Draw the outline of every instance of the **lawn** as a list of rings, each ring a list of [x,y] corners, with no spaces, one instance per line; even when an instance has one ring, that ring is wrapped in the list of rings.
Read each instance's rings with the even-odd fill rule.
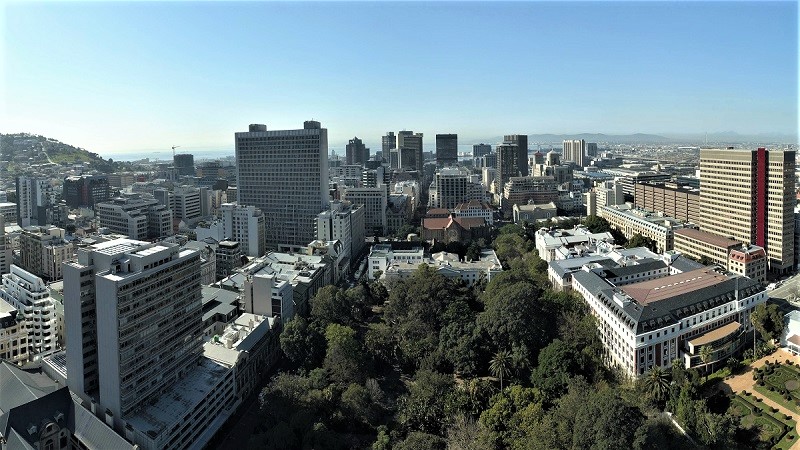
[[[734,416],[739,418],[741,428],[752,433],[751,435],[758,440],[754,443],[759,448],[770,448],[770,444],[774,444],[771,449],[788,449],[797,438],[796,429],[796,421],[779,412],[775,412],[768,406],[764,405],[756,398],[749,394],[740,394],[732,397],[728,411]]]

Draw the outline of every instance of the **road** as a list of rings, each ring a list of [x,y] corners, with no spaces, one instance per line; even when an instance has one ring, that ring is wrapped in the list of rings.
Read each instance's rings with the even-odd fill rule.
[[[800,309],[800,298],[797,298],[797,294],[800,294],[800,273],[787,279],[778,287],[768,292],[772,302],[778,304],[782,311],[786,313],[793,309]]]

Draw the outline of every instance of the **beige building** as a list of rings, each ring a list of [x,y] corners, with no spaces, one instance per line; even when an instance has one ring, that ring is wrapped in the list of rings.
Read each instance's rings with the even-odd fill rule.
[[[656,242],[656,252],[661,253],[673,249],[674,230],[684,227],[679,221],[673,218],[634,208],[627,204],[619,205],[598,207],[598,216],[606,219],[612,227],[620,231],[627,239],[631,239],[634,235],[639,234]]]
[[[687,228],[674,231],[674,249],[684,255],[700,261],[706,260],[707,262],[717,264],[722,267],[728,267],[728,256],[731,250],[736,247],[741,247],[742,243],[734,239],[720,236],[707,232],[695,229]]]
[[[700,154],[701,207],[700,212],[700,224],[703,230],[722,236],[728,236],[746,243],[758,245],[766,250],[770,272],[777,274],[787,273],[794,265],[794,235],[793,212],[795,204],[795,150],[772,151],[761,148],[754,150],[729,149],[701,149]]]
[[[750,245],[741,245],[743,246],[732,249],[729,254],[727,269],[731,272],[748,277],[763,283],[766,283],[767,261],[766,251],[762,247]]]
[[[33,274],[49,281],[53,281],[63,279],[61,264],[74,256],[74,248],[72,244],[64,241],[65,229],[50,226],[48,227],[26,227],[21,233],[19,239],[20,267]]]
[[[679,186],[674,183],[649,183],[637,183],[634,187],[634,205],[639,208],[659,212],[685,222],[700,223],[700,190],[684,186]]]

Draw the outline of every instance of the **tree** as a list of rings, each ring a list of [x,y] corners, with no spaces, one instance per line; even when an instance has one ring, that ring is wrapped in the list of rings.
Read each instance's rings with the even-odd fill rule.
[[[408,394],[401,398],[398,414],[398,422],[405,428],[409,430],[416,430],[433,433],[440,433],[447,417],[446,403],[452,392],[454,382],[452,376],[421,368],[416,374],[413,381],[409,388]]]
[[[327,342],[327,350],[324,361],[323,367],[334,382],[345,384],[352,382],[363,382],[366,376],[366,362],[361,344],[355,337],[355,331],[349,327],[337,324],[330,324],[326,329],[325,335]]]
[[[432,434],[421,432],[411,432],[405,439],[392,447],[393,450],[445,450],[445,441],[440,437]]]
[[[660,367],[656,366],[650,370],[644,380],[645,390],[649,398],[658,402],[665,400],[670,390],[670,382],[668,373]]]
[[[700,358],[704,365],[707,365],[711,360],[713,356],[713,351],[711,347],[707,345],[700,347],[699,354]],[[707,366],[705,367],[706,379],[708,378],[709,371]]]
[[[301,316],[297,315],[288,322],[280,336],[280,345],[281,349],[290,361],[305,368],[310,369],[318,366],[321,361],[325,351],[325,339],[316,327],[312,326]]]
[[[609,222],[605,219],[601,217],[594,215],[596,216],[589,216],[584,222],[584,224],[590,232],[594,233],[598,233],[609,232],[611,229]]]
[[[479,441],[480,429],[478,423],[463,414],[456,416],[456,417],[446,431],[447,441],[446,450],[482,450]]]
[[[607,389],[588,396],[583,402],[576,413],[573,428],[572,448],[589,449],[614,449],[629,448],[634,440],[635,431],[644,423],[644,416],[638,409],[625,403],[616,389]]]
[[[508,351],[502,350],[497,352],[491,360],[489,368],[492,375],[500,380],[500,389],[503,390],[503,379],[511,373],[512,357]]]
[[[419,234],[419,229],[412,225],[408,224],[404,224],[395,232],[394,237],[401,240],[406,240],[409,234]]]
[[[672,424],[667,418],[660,416],[660,417],[648,419],[642,426],[637,429],[634,436],[633,447],[634,450],[681,450],[691,447],[684,437],[680,435]]]
[[[645,247],[654,252],[658,251],[656,242],[652,239],[644,236],[638,233],[636,233],[629,239],[625,245],[625,248]]]
[[[312,301],[311,314],[312,319],[316,320],[324,327],[332,323],[345,324],[349,324],[353,322],[352,317],[353,303],[354,295],[346,295],[345,291],[333,285],[328,285],[319,290]]]
[[[751,315],[751,320],[756,330],[758,330],[764,340],[767,341],[779,338],[783,332],[784,326],[783,317],[777,305],[773,303],[768,305],[763,303],[756,306]]]
[[[481,253],[481,248],[476,241],[472,241],[468,247],[465,254],[465,259],[468,261],[479,261]]]
[[[538,364],[531,376],[531,380],[534,386],[540,389],[546,403],[552,402],[567,392],[570,379],[575,375],[582,374],[584,365],[582,356],[579,351],[560,339],[556,339],[542,349],[538,356]]]

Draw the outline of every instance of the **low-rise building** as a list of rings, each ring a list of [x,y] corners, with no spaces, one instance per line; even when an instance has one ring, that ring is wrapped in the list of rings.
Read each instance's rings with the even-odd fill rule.
[[[767,264],[766,252],[762,247],[744,244],[737,240],[690,228],[686,228],[674,231],[674,250],[702,262],[713,263],[734,273],[754,279],[762,283],[766,282]]]
[[[20,316],[17,308],[7,302],[0,300],[0,361],[4,360],[16,363],[23,363],[27,361],[29,356],[28,351],[28,331],[24,319]]]
[[[482,217],[457,217],[452,214],[447,217],[439,218],[423,218],[421,227],[422,239],[428,241],[435,241],[447,243],[454,242],[471,242],[482,238],[487,240],[491,235],[491,227]]]
[[[201,271],[200,275],[201,279],[201,284],[205,286],[212,284],[217,281],[216,250],[217,245],[199,241],[189,241],[184,244],[184,246],[195,250],[199,252],[201,259]]]
[[[558,215],[557,207],[554,202],[543,204],[528,204],[522,205],[514,204],[513,209],[513,221],[518,224],[525,222],[533,223],[542,220],[550,219]]]
[[[570,257],[582,256],[582,254],[594,251],[594,246],[599,242],[614,243],[614,238],[610,232],[596,233],[592,233],[584,226],[577,226],[572,230],[556,229],[549,229],[541,228],[535,232],[535,245],[540,258],[548,262],[559,259],[566,259]],[[578,246],[577,253],[572,251]]]
[[[424,256],[424,249],[421,247],[415,247],[409,250],[394,250],[390,244],[377,244],[372,246],[371,250],[368,257],[368,273],[369,279],[375,279],[376,271],[385,272],[388,266],[396,262],[410,265],[416,267],[423,262]]]
[[[628,204],[598,207],[598,215],[607,220],[612,227],[619,230],[628,240],[637,234],[652,239],[656,244],[656,250],[660,253],[673,249],[674,230],[683,228],[683,224],[676,219],[667,217],[643,210],[635,209]]]
[[[461,218],[481,218],[490,225],[494,225],[494,210],[487,203],[476,200],[471,200],[468,202],[459,204],[452,210],[453,216]]]
[[[445,252],[434,253],[430,258],[424,258],[421,264],[426,264],[438,273],[448,278],[462,280],[466,285],[471,286],[475,283],[481,281],[489,282],[494,276],[502,271],[502,265],[494,251],[490,249],[483,249],[479,261],[461,261],[458,255]],[[410,278],[418,268],[419,264],[412,264],[398,260],[394,260],[387,267],[379,279],[387,281]]]
[[[232,274],[238,268],[242,266],[242,256],[239,243],[235,241],[225,240],[218,243],[215,250],[216,270],[216,278],[220,279]]]
[[[765,249],[761,247],[753,245],[744,245],[731,249],[728,258],[728,262],[727,269],[731,272],[759,281],[766,284],[767,262],[767,255]]]

